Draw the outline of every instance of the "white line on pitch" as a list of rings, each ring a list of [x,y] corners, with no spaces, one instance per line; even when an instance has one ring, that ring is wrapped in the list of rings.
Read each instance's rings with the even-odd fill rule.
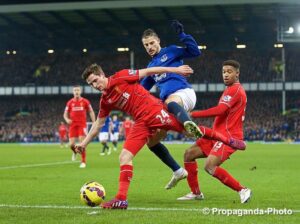
[[[51,163],[35,164],[28,164],[24,165],[12,166],[0,167],[0,170],[12,169],[23,168],[29,168],[34,167],[47,166],[58,165],[69,164],[78,162],[80,161],[65,161],[61,162],[55,162]]]
[[[46,209],[81,209],[98,210],[101,208],[97,207],[92,208],[87,206],[75,206],[55,205],[16,205],[4,204],[0,204],[0,208],[27,208]],[[131,207],[127,209],[129,210],[133,210],[148,211],[196,211],[198,212],[203,210],[201,209],[196,209],[190,208],[192,209],[186,208],[154,208],[148,207],[150,208],[138,207]],[[97,212],[93,211],[95,212],[91,212],[91,214],[96,214]]]
[[[75,206],[55,205],[16,205],[4,204],[0,204],[0,208],[24,208],[43,209],[81,209],[94,210],[86,214],[92,215],[97,214],[101,212],[99,208],[100,207],[90,208],[92,207],[82,206]],[[129,207],[128,210],[141,211],[181,211],[198,212],[202,212],[203,210],[203,208],[163,208],[155,207],[157,208],[145,207]],[[300,213],[300,210],[292,210],[294,214],[295,213]]]

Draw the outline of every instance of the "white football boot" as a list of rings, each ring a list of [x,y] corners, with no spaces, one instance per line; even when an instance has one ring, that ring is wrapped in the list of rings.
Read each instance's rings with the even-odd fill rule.
[[[184,179],[188,176],[188,172],[185,169],[181,168],[180,169],[174,172],[171,179],[165,187],[166,190],[167,188],[167,190],[172,188],[176,186],[179,181]]]
[[[240,196],[241,202],[242,203],[246,203],[250,200],[252,193],[252,191],[250,189],[246,188],[242,189],[242,190],[238,192]]]
[[[84,163],[82,162],[79,167],[80,168],[86,168],[86,163]]]
[[[204,196],[202,192],[199,194],[195,194],[191,192],[189,193],[184,196],[177,198],[177,200],[203,200],[204,198]]]

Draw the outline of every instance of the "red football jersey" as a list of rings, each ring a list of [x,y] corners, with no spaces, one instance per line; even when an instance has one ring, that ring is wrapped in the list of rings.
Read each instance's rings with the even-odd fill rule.
[[[59,127],[59,134],[63,135],[66,134],[67,130],[67,128],[65,124],[61,124]]]
[[[79,99],[77,99],[73,98],[68,101],[65,109],[69,114],[69,116],[72,121],[71,125],[74,126],[86,126],[86,113],[90,111],[91,110],[91,106],[90,101],[82,97]]]
[[[240,83],[236,83],[227,87],[224,91],[219,101],[219,104],[226,104],[229,108],[224,115],[216,116],[214,121],[213,128],[219,132],[226,133],[233,137],[240,139],[243,139],[243,122],[245,118],[245,114],[247,99],[245,91],[243,87]]]
[[[130,130],[133,125],[133,122],[130,120],[125,121],[123,122],[123,126],[125,133],[126,137],[127,136]]]
[[[150,118],[152,118],[154,114],[157,114],[157,111],[152,109],[156,106],[164,104],[158,99],[153,96],[145,89],[138,83],[139,79],[139,75],[138,70],[121,70],[112,76],[108,78],[108,85],[106,89],[103,93],[100,100],[100,108],[99,112],[98,117],[101,118],[108,116],[111,110],[119,110],[123,111],[132,116],[134,121],[141,119],[146,121]]]

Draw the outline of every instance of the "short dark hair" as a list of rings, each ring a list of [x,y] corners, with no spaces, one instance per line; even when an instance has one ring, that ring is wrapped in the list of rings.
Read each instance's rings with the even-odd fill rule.
[[[92,64],[86,68],[82,74],[82,78],[85,80],[87,80],[87,79],[92,73],[96,75],[104,75],[104,73],[101,67],[102,66],[97,65],[99,64],[93,63],[95,64]]]
[[[223,62],[222,66],[224,66],[228,65],[233,67],[237,70],[239,71],[240,69],[240,63],[238,61],[234,60],[227,60]]]
[[[142,37],[142,39],[147,38],[151,36],[154,36],[158,38],[158,36],[156,32],[152,29],[147,29],[143,32]]]

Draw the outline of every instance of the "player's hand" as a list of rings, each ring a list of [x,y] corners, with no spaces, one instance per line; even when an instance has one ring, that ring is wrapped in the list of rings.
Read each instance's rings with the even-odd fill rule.
[[[171,25],[171,26],[175,31],[177,34],[180,34],[184,32],[184,27],[182,23],[181,23],[177,20],[172,20]]]
[[[180,66],[176,69],[178,70],[177,73],[182,75],[185,76],[190,76],[188,75],[193,74],[194,71],[193,70],[190,66],[186,65],[181,65],[183,66]]]
[[[68,123],[66,124],[71,124],[73,122],[71,121],[73,120],[69,119],[65,121]]]
[[[85,152],[85,147],[80,144],[76,144],[74,147],[73,145],[75,152],[81,154],[84,150]]]

